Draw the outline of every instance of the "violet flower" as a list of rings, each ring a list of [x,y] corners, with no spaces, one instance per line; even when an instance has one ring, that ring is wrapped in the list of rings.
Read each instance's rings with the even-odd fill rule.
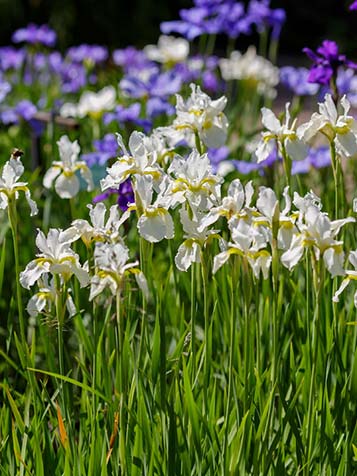
[[[118,49],[113,52],[113,60],[116,65],[122,67],[125,73],[133,73],[136,71],[140,71],[149,67],[153,64],[147,57],[143,51],[139,50],[132,46],[130,46],[124,49]]]
[[[110,133],[105,135],[103,139],[99,140],[95,140],[93,143],[95,151],[90,153],[82,154],[82,160],[84,160],[90,168],[96,165],[102,166],[106,164],[109,159],[115,158],[118,154],[118,143],[115,135]]]
[[[3,71],[7,71],[11,69],[15,70],[19,70],[22,66],[25,58],[26,52],[22,49],[17,49],[12,46],[5,46],[0,48],[0,69]]]
[[[357,0],[355,0],[349,7],[349,9],[350,11],[357,10]]]
[[[114,121],[116,121],[122,129],[127,125],[131,123],[135,125],[143,128],[145,132],[149,132],[152,127],[152,122],[148,119],[140,118],[141,108],[141,104],[136,102],[125,108],[123,105],[118,105],[113,112],[109,112],[104,115],[103,121],[105,125],[107,125]]]
[[[316,53],[309,48],[304,48],[303,51],[313,61],[313,65],[310,71],[308,79],[309,82],[324,85],[328,85],[332,81],[336,79],[338,70],[342,65],[353,69],[357,69],[357,64],[347,59],[345,55],[340,55],[338,46],[334,41],[324,40],[321,46],[318,48]]]
[[[295,68],[291,66],[288,66],[280,68],[280,82],[287,88],[292,91],[295,95],[300,96],[315,95],[319,89],[319,85],[308,81],[309,74],[309,70],[303,67]]]
[[[93,198],[93,203],[97,203],[103,201],[107,199],[113,195],[117,195],[117,203],[123,212],[128,209],[128,204],[134,202],[134,195],[130,180],[129,179],[124,182],[120,184],[118,189],[108,188],[104,193],[100,194]]]
[[[107,48],[103,46],[97,45],[81,44],[81,45],[69,48],[66,55],[69,60],[78,63],[89,63],[95,65],[103,63],[107,60],[109,56]]]
[[[48,25],[40,25],[40,26],[30,23],[27,27],[16,30],[12,36],[12,41],[15,43],[20,43],[22,42],[34,45],[35,44],[41,44],[45,46],[52,47],[54,46],[57,38],[55,31],[51,29]]]
[[[278,39],[283,25],[286,19],[286,15],[285,10],[280,8],[276,9],[270,9],[270,0],[251,0],[249,4],[248,11],[247,13],[250,18],[251,22],[255,24],[259,32],[261,32],[268,28],[272,28],[272,35],[273,39]]]

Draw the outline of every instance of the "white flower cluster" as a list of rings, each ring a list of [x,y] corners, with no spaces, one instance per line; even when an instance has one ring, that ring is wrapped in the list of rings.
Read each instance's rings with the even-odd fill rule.
[[[51,229],[47,238],[39,231],[36,242],[40,252],[21,274],[21,284],[27,289],[37,282],[41,291],[29,301],[28,309],[29,313],[49,311],[59,287],[67,292],[67,308],[71,314],[75,307],[66,286],[73,274],[79,279],[81,286],[90,285],[90,300],[96,298],[106,287],[118,298],[128,275],[134,275],[143,293],[148,295],[148,287],[137,261],[129,262],[129,251],[120,232],[121,225],[136,211],[138,234],[151,243],[173,238],[175,233],[173,211],[178,208],[184,239],[178,248],[175,258],[177,269],[187,271],[193,263],[202,263],[204,250],[212,240],[218,239],[220,251],[213,259],[213,273],[217,272],[229,259],[230,255],[238,255],[251,269],[255,277],[268,278],[273,260],[278,260],[286,269],[293,270],[308,249],[313,263],[321,262],[332,276],[346,276],[341,287],[334,296],[334,302],[350,281],[357,279],[357,271],[344,270],[345,255],[342,241],[337,237],[344,224],[355,222],[352,217],[332,221],[322,209],[320,199],[311,192],[302,197],[295,192],[292,200],[287,186],[283,194],[285,205],[281,209],[279,200],[272,188],[260,187],[254,204],[255,189],[250,181],[244,187],[238,178],[232,182],[225,197],[221,197],[222,178],[214,174],[207,154],[203,152],[205,144],[217,147],[224,143],[227,129],[227,121],[223,113],[226,97],[213,101],[196,86],[191,85],[192,95],[186,102],[179,95],[177,99],[177,116],[172,126],[156,129],[150,137],[140,132],[132,132],[127,149],[120,134],[117,141],[123,153],[112,166],[107,169],[107,175],[101,182],[102,190],[116,189],[130,177],[135,201],[128,204],[128,210],[120,217],[117,206],[112,206],[106,219],[107,210],[103,204],[89,205],[91,222],[82,219],[74,221],[67,231]],[[263,109],[263,123],[267,130],[263,132],[256,156],[262,160],[266,157],[274,140],[293,157],[303,157],[306,150],[305,140],[310,140],[317,132],[326,135],[345,156],[352,156],[356,141],[355,120],[347,115],[349,107],[347,100],[342,98],[344,114],[340,117],[328,94],[324,103],[320,105],[320,114],[314,114],[309,122],[296,129],[295,121],[290,125],[289,105],[286,106],[286,115],[284,124],[268,109]],[[49,185],[57,176],[56,189],[61,196],[68,198],[68,189],[79,189],[73,178],[75,170],[83,168],[77,161],[79,145],[63,137],[59,143],[63,163],[56,162],[46,175],[45,184]],[[91,263],[80,264],[78,255],[71,249],[71,244],[81,237],[92,257]],[[175,145],[184,138],[191,149],[186,158],[175,153]],[[357,251],[349,254],[350,263],[357,268]],[[215,226],[222,217],[226,222],[226,227]],[[191,146],[193,141],[201,150]]]
[[[279,69],[265,58],[256,54],[256,50],[254,46],[250,46],[244,55],[237,51],[233,51],[229,57],[231,58],[221,59],[219,63],[223,79],[227,81],[234,80],[244,80],[252,84],[256,89],[258,93],[267,97],[272,98],[276,97],[276,92],[275,88],[279,82]]]
[[[39,290],[29,301],[27,308],[30,315],[36,315],[40,313],[50,313],[59,295],[64,296],[64,301],[71,316],[77,312],[70,294],[71,291],[68,284],[73,275],[78,279],[81,287],[90,286],[90,301],[95,298],[108,286],[114,295],[120,294],[128,275],[134,275],[139,286],[144,294],[148,294],[147,284],[144,276],[138,267],[138,261],[128,263],[129,252],[120,233],[120,227],[128,217],[129,213],[123,214],[120,218],[117,206],[111,206],[107,220],[105,219],[107,210],[104,204],[99,203],[94,206],[89,205],[91,223],[83,219],[75,220],[68,230],[50,229],[47,237],[39,230],[36,240],[36,244],[39,251],[36,258],[28,264],[26,268],[20,275],[20,282],[22,286],[28,289],[37,283]],[[78,240],[81,237],[89,251],[94,242],[94,261],[91,267],[88,262],[81,265],[79,256],[71,247],[72,243]]]

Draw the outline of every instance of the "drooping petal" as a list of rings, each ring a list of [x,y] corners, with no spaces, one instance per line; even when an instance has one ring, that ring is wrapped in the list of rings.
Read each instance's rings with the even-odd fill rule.
[[[55,185],[55,189],[58,195],[62,198],[69,199],[74,197],[78,194],[80,186],[79,181],[75,174],[68,175],[62,174],[56,179]]]

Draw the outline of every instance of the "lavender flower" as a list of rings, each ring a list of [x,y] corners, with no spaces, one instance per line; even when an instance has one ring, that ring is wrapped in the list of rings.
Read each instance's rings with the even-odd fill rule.
[[[0,47],[0,69],[5,72],[11,69],[18,70],[22,67],[25,57],[25,51],[22,49],[17,49],[11,46]]]
[[[109,56],[107,48],[103,46],[97,45],[81,44],[81,45],[69,48],[66,55],[69,60],[78,63],[83,63],[93,65],[97,65],[103,63],[107,60]]]
[[[270,9],[270,0],[251,0],[248,9],[248,15],[250,18],[251,22],[255,24],[260,33],[268,28],[272,28],[272,35],[273,39],[279,38],[282,27],[286,19],[286,12],[282,9]]]
[[[55,45],[56,39],[56,33],[50,28],[46,25],[42,25],[38,26],[32,23],[27,26],[27,27],[16,30],[12,36],[12,41],[15,43],[20,43],[22,42],[34,45],[35,44],[41,44],[45,46],[52,47]]]
[[[349,9],[350,11],[357,10],[357,0],[355,0],[349,7]]]
[[[104,166],[108,160],[116,157],[118,154],[118,143],[116,138],[114,134],[106,134],[103,139],[94,141],[93,144],[96,151],[91,153],[82,154],[82,159],[86,162],[89,167],[93,167],[95,165]]]
[[[122,67],[125,73],[132,73],[146,69],[152,65],[152,62],[148,60],[148,59],[144,52],[135,48],[135,47],[130,46],[124,49],[118,49],[113,52],[113,60],[116,65]]]
[[[309,69],[301,67],[299,68],[295,68],[291,66],[287,66],[280,68],[280,80],[283,85],[292,91],[295,95],[300,96],[314,95],[318,92],[319,86],[315,84],[308,81],[309,73]]]

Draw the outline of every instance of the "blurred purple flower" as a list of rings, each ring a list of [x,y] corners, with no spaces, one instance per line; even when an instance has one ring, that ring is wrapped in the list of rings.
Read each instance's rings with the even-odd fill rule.
[[[56,35],[55,31],[48,27],[48,25],[41,25],[39,26],[32,23],[26,26],[28,27],[17,29],[12,36],[12,41],[15,43],[20,43],[22,42],[30,44],[41,44],[50,47],[54,47],[56,40]]]
[[[19,124],[19,119],[22,119],[29,123],[33,118],[37,111],[36,107],[31,101],[27,100],[21,100],[15,107],[6,109],[1,112],[0,115],[1,122],[6,125],[15,124]]]
[[[270,9],[270,0],[251,0],[248,7],[248,16],[251,22],[255,24],[259,32],[262,32],[269,27],[272,28],[272,37],[275,39],[279,38],[282,27],[286,19],[286,15],[285,10],[280,8],[276,9]]]
[[[7,95],[11,90],[11,86],[9,82],[8,82],[3,78],[1,74],[0,75],[0,103],[4,100]]]
[[[227,159],[230,153],[230,151],[228,147],[227,146],[223,146],[219,148],[209,148],[207,152],[209,158],[213,169],[213,171],[215,174],[220,163],[221,162]]]
[[[347,59],[345,55],[339,54],[338,46],[334,41],[324,40],[321,46],[318,48],[316,53],[309,48],[304,48],[303,52],[313,61],[313,65],[310,71],[308,79],[309,82],[325,85],[329,84],[331,79],[336,78],[338,69],[341,65],[349,68],[356,69],[357,65],[351,61]]]
[[[352,10],[357,10],[357,0],[356,0],[349,6],[349,10],[354,11]]]
[[[319,86],[316,84],[308,82],[309,70],[306,68],[295,68],[291,66],[288,66],[280,68],[280,80],[283,85],[289,89],[295,94],[299,96],[314,95],[318,92]]]
[[[72,47],[67,50],[66,57],[70,60],[76,63],[80,63],[91,62],[95,65],[105,62],[109,58],[108,50],[106,47],[98,45],[80,44],[82,45]]]
[[[161,73],[160,74],[156,68],[145,77],[145,75],[139,76],[130,75],[126,76],[120,81],[119,86],[124,93],[128,96],[137,99],[146,99],[146,112],[149,120],[163,113],[170,114],[174,114],[174,109],[168,101],[168,98],[176,93],[181,89],[182,81],[181,77],[172,71]]]
[[[142,70],[148,68],[152,63],[148,59],[144,52],[135,48],[136,47],[129,46],[128,48],[115,50],[113,53],[113,60],[116,65],[122,67],[124,72],[128,73]]]
[[[22,49],[17,49],[12,46],[5,46],[0,48],[0,68],[2,71],[6,71],[10,69],[19,70],[22,66],[25,58],[26,52]]]
[[[93,145],[96,151],[91,153],[82,154],[82,159],[85,160],[89,167],[93,167],[95,165],[104,166],[108,160],[116,157],[118,154],[118,145],[117,140],[114,134],[109,133],[105,135],[103,139],[94,141]]]
[[[60,73],[61,77],[62,85],[62,91],[65,93],[76,93],[82,88],[86,86],[87,82],[86,71],[83,65],[78,63],[69,63],[63,62]]]

